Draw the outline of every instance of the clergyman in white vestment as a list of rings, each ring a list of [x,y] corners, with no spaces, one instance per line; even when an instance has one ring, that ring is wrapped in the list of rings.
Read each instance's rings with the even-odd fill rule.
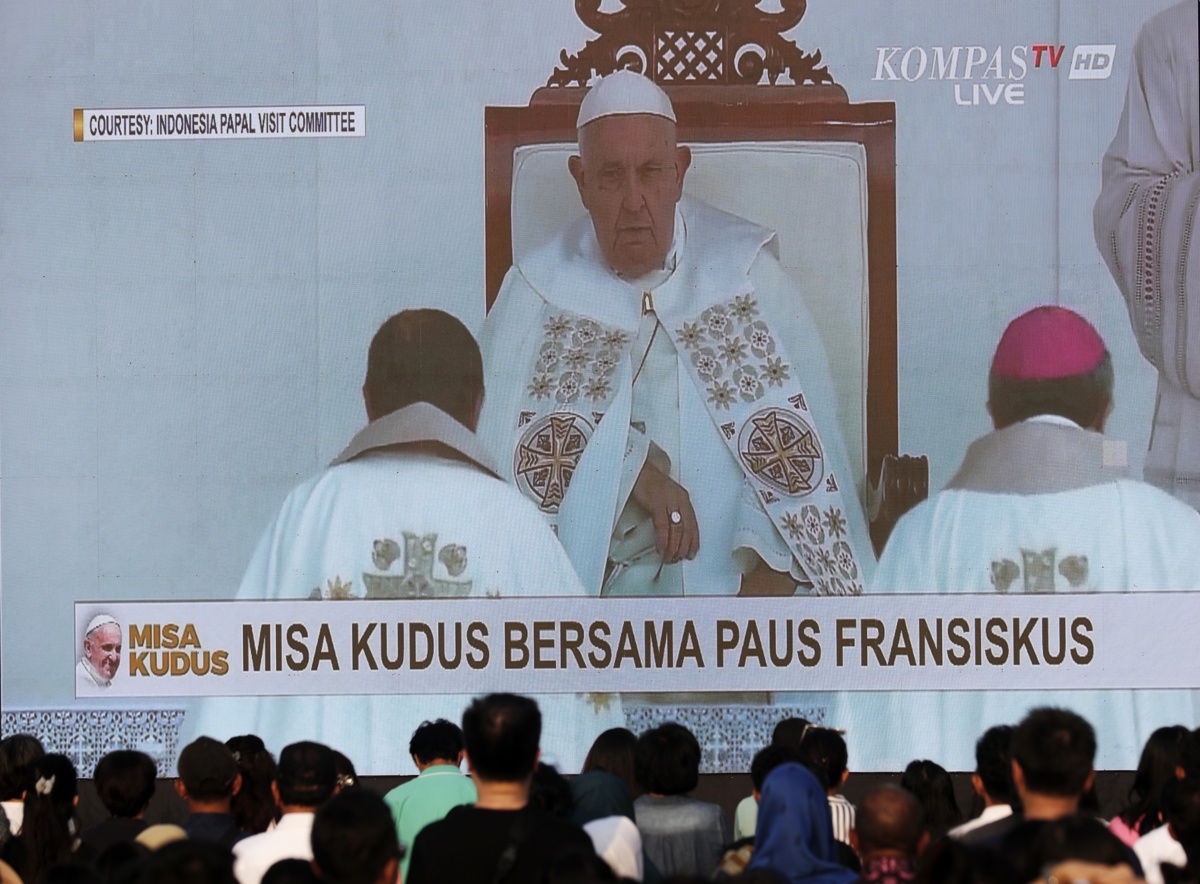
[[[1147,20],[1135,44],[1125,104],[1114,138],[1102,162],[1103,186],[1094,211],[1096,243],[1121,291],[1140,350],[1159,372],[1154,422],[1144,473],[1145,479],[1200,510],[1200,247],[1195,227],[1200,196],[1200,49],[1198,45],[1198,2],[1185,0]]]
[[[237,599],[322,599],[580,596],[584,592],[565,553],[535,507],[500,479],[473,431],[483,396],[482,360],[476,342],[460,321],[438,310],[411,310],[395,315],[382,326],[372,342],[363,392],[369,421],[326,470],[293,490],[263,537],[242,580]],[[273,751],[302,738],[323,742],[347,754],[361,770],[393,774],[411,765],[405,746],[420,722],[440,718],[457,721],[471,697],[454,695],[403,696],[400,683],[395,696],[306,696],[203,700],[184,724],[189,733],[224,737],[247,732],[258,734]],[[575,771],[594,735],[623,721],[618,701],[596,704],[570,694],[538,699],[548,714],[543,744],[560,765]]]
[[[849,470],[823,345],[798,285],[780,268],[774,232],[681,195],[691,153],[676,143],[674,113],[667,95],[647,78],[622,70],[600,80],[584,98],[578,118],[580,153],[568,163],[588,214],[511,267],[481,335],[489,392],[479,430],[504,475],[535,502],[555,528],[590,595],[792,594],[799,583],[821,594],[858,594],[868,585],[874,562],[862,508]]]
[[[1113,372],[1104,340],[1084,318],[1062,307],[1038,307],[1012,321],[1000,341],[989,377],[989,408],[996,430],[972,443],[961,466],[946,488],[901,517],[880,559],[874,587],[879,592],[926,593],[1077,593],[1199,589],[1200,585],[1200,513],[1159,489],[1128,477],[1102,432],[1112,404]],[[987,693],[916,692],[890,697],[868,693],[840,701],[838,724],[849,728],[860,746],[863,739],[905,744],[896,750],[901,756],[914,750],[901,734],[933,735],[916,722],[941,719],[939,731],[957,741],[981,733],[987,726],[1016,722],[1031,705],[1067,705],[1097,726],[1110,744],[1118,741],[1135,754],[1156,726],[1194,718],[1191,691],[1079,691],[1039,694],[997,691]],[[920,750],[936,755],[937,745]]]

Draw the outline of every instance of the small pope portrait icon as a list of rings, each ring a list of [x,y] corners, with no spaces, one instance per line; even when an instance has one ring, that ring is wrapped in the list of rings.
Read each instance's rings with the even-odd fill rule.
[[[108,688],[120,667],[123,646],[121,625],[111,615],[99,614],[88,623],[82,642],[82,652],[76,667],[76,695],[93,693],[98,689]]]

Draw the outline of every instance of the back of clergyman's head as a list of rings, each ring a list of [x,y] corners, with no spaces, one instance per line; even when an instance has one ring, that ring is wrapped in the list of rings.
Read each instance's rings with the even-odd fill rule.
[[[483,394],[484,384],[482,358],[478,344],[463,323],[446,312],[435,309],[405,310],[389,318],[377,331],[370,345],[364,393],[370,418],[374,420],[419,401],[434,405],[471,429],[475,426],[477,406]]]
[[[975,750],[976,764],[976,771],[988,796],[995,802],[1009,802],[1011,797],[1011,755],[1010,750],[1014,728],[1008,725],[997,725],[987,730],[977,741]]]
[[[462,729],[453,723],[444,719],[438,719],[434,721],[424,721],[417,727],[410,740],[409,751],[421,764],[429,764],[438,759],[456,764],[459,756],[464,748]]]
[[[996,428],[1000,429],[1038,415],[1055,415],[1066,418],[1083,427],[1102,431],[1112,399],[1114,380],[1111,356],[1099,334],[1088,321],[1074,311],[1048,304],[1026,312],[1012,321],[1001,337],[990,368],[988,406]]]
[[[636,774],[639,785],[646,791],[658,795],[678,795],[690,792],[698,785],[701,751],[698,741],[691,731],[679,723],[669,722],[645,732],[638,739],[635,760]]]
[[[337,777],[335,758],[333,751],[323,744],[305,741],[287,745],[280,754],[276,780],[281,802],[286,805],[317,807],[333,794]]]
[[[1031,711],[1015,730],[1011,746],[1012,761],[1021,769],[1027,791],[1038,794],[1067,797],[1079,796],[1083,791],[1092,772],[1096,748],[1095,733],[1090,724],[1077,714],[1063,709],[1043,707]]]
[[[42,744],[36,737],[26,734],[13,734],[0,741],[0,801],[19,800],[26,787],[26,772],[31,763],[45,754]]]
[[[481,780],[501,782],[520,782],[531,776],[537,763],[542,725],[541,714],[537,704],[532,698],[512,694],[500,693],[477,698],[464,711],[462,728],[465,747],[473,771]]]
[[[336,884],[375,884],[390,867],[390,880],[396,880],[394,864],[403,856],[394,821],[388,806],[380,796],[366,789],[353,789],[338,793],[318,810],[314,820],[311,837],[313,856],[321,880]]]
[[[93,775],[95,786],[102,803],[112,816],[118,818],[132,818],[145,811],[155,791],[157,767],[152,758],[143,752],[132,750],[115,750],[102,757],[95,767]]]
[[[855,819],[855,828],[860,854],[865,855],[877,851],[900,851],[909,856],[916,856],[925,826],[924,811],[915,796],[905,789],[890,784],[874,788],[867,793],[860,802]]]

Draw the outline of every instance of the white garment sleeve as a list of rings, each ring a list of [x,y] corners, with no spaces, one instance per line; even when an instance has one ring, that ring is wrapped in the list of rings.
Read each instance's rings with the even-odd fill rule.
[[[1124,297],[1135,336],[1143,354],[1172,385],[1194,398],[1200,398],[1200,249],[1192,246],[1200,187],[1200,170],[1196,168],[1200,111],[1198,91],[1197,14],[1195,2],[1188,8],[1181,4],[1148,22],[1136,41],[1124,108],[1115,137],[1102,162],[1102,190],[1094,209],[1095,238],[1100,251]],[[1190,15],[1190,29],[1183,40],[1174,31],[1187,28],[1184,20]]]

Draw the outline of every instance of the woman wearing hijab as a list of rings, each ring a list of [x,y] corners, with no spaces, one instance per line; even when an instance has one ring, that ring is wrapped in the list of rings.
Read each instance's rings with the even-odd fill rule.
[[[849,884],[857,879],[857,874],[837,862],[828,801],[825,791],[812,773],[798,763],[786,763],[774,769],[765,779],[759,802],[754,853],[746,872],[770,870],[790,884]]]

